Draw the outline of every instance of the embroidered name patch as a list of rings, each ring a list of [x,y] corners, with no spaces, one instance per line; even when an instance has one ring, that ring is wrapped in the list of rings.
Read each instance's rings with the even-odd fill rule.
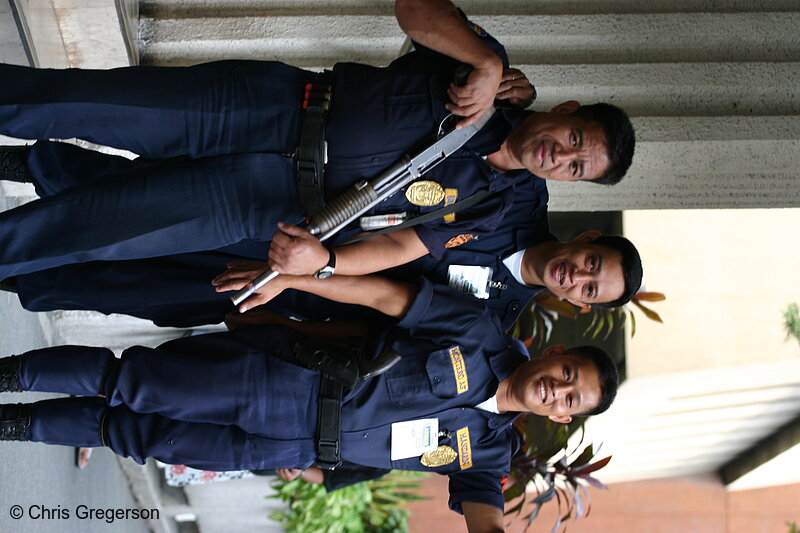
[[[468,426],[457,430],[457,437],[459,460],[460,468],[461,470],[469,468],[473,466],[471,449]]]
[[[451,359],[451,363],[453,368],[456,381],[457,394],[461,394],[468,391],[468,378],[463,357],[459,346],[451,347],[448,352]]]
[[[444,206],[448,206],[453,204],[457,201],[458,197],[458,189],[454,188],[444,188]],[[450,223],[455,222],[456,218],[456,213],[450,213],[443,217],[445,223]]]
[[[445,248],[452,248],[457,247],[468,242],[472,240],[477,239],[477,236],[473,234],[461,234],[452,238],[445,243]]]

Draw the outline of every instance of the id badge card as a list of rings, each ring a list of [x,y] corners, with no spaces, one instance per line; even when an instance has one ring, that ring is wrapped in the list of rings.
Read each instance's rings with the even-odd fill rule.
[[[471,265],[450,265],[448,268],[448,285],[457,290],[471,294],[477,298],[481,299],[485,299],[489,298],[489,294],[488,285],[493,273],[493,268]]]
[[[417,457],[425,453],[435,450],[438,444],[438,418],[432,418],[430,419],[425,419],[393,423],[391,427],[391,460],[393,461],[413,457]]]

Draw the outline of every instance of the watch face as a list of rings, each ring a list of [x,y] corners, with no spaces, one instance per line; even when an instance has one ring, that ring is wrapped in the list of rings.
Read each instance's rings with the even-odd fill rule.
[[[318,279],[326,279],[332,276],[334,272],[334,269],[326,266],[321,269],[314,274],[314,277]]]

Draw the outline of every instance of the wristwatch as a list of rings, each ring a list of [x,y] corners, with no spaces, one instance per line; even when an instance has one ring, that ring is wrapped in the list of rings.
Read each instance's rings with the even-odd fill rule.
[[[334,274],[335,270],[336,262],[336,257],[334,252],[332,249],[328,249],[329,253],[329,259],[326,265],[314,273],[313,277],[317,279],[326,279],[330,277]]]

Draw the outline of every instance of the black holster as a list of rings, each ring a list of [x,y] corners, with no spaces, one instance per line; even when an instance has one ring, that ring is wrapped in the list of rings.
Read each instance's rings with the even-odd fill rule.
[[[341,464],[341,455],[340,444],[342,399],[345,389],[352,389],[361,380],[369,379],[382,373],[399,361],[401,355],[387,347],[375,361],[363,361],[363,348],[356,346],[329,342],[311,341],[306,343],[296,343],[291,359],[294,363],[318,372],[321,377],[318,399],[317,442],[318,457],[316,463],[320,468],[332,470]]]

